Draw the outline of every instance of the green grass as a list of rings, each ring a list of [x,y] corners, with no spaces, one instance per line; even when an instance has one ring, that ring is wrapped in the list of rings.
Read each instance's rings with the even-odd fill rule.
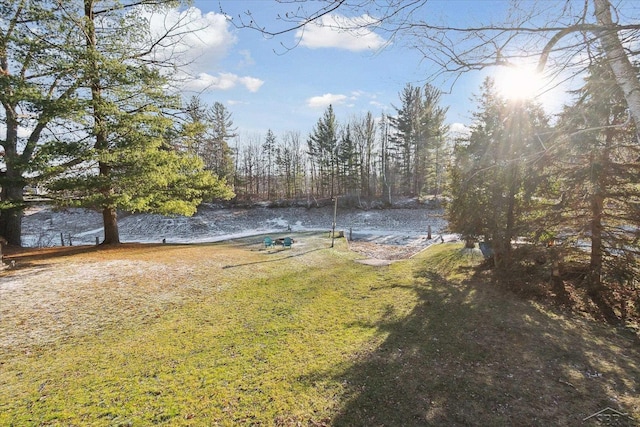
[[[47,267],[53,275],[62,263],[92,263],[126,259],[129,263],[150,260],[178,271],[178,266],[190,265],[190,273],[167,278],[172,288],[159,311],[154,297],[159,285],[141,273],[135,289],[148,292],[147,303],[136,300],[136,310],[150,315],[121,317],[116,312],[130,310],[127,299],[104,301],[106,308],[94,315],[118,319],[98,331],[86,330],[52,339],[45,345],[6,345],[0,349],[0,425],[141,425],[301,425],[388,426],[411,425],[579,425],[585,417],[608,406],[640,416],[638,392],[640,377],[638,343],[608,327],[569,317],[497,290],[475,277],[469,267],[474,261],[456,245],[439,245],[411,259],[380,268],[358,264],[341,240],[333,250],[326,238],[311,234],[298,236],[292,250],[263,250],[258,237],[213,245],[135,247],[75,254],[54,260],[46,257],[29,261],[26,268]],[[8,327],[11,313],[3,313],[2,327]],[[82,303],[68,309],[82,311]]]

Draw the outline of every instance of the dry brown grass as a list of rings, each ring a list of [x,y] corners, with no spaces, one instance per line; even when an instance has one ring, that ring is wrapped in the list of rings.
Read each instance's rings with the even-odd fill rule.
[[[281,248],[263,249],[260,237],[239,239],[226,246],[224,251],[218,250],[219,244],[185,245],[158,245],[126,244],[113,247],[91,246],[12,250],[5,256],[6,261],[15,261],[15,268],[0,271],[0,355],[5,351],[26,351],[35,346],[44,346],[63,341],[70,337],[98,333],[115,325],[147,323],[171,308],[203,295],[222,290],[244,276],[259,277],[260,273],[269,270],[260,258],[266,254],[276,260],[316,250],[327,245],[327,239],[309,235],[298,239],[294,250]]]
[[[190,283],[186,278],[195,275],[194,266],[163,260],[155,260],[150,256],[135,256],[140,248],[132,247],[119,250],[88,251],[70,258],[57,256],[69,250],[57,252],[53,249],[23,253],[16,257],[18,267],[4,273],[0,285],[0,298],[3,302],[0,314],[0,348],[14,350],[47,345],[86,333],[98,333],[104,329],[123,322],[142,322],[163,312],[170,305],[177,304],[191,293],[201,291],[194,281],[191,286],[177,288],[173,286],[176,279]]]

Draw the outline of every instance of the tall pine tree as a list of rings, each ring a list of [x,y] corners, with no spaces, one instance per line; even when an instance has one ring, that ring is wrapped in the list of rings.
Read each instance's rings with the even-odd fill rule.
[[[332,107],[330,104],[320,120],[319,119],[308,139],[308,154],[311,160],[312,174],[312,178],[315,182],[316,188],[316,193],[322,196],[327,196],[334,197],[337,193],[337,178],[338,156],[337,150],[338,138],[338,124]]]
[[[81,126],[70,124],[87,105],[75,95],[82,82],[82,75],[77,65],[83,53],[76,27],[65,18],[64,8],[59,1],[29,0],[14,1],[0,0],[0,121],[4,127],[0,142],[0,163],[2,170],[0,174],[0,234],[12,245],[21,246],[21,235],[25,187],[39,188],[43,181],[60,173],[70,166],[78,163],[90,145],[78,135]]]
[[[397,115],[388,119],[395,130],[391,135],[391,141],[395,148],[401,179],[401,193],[416,195],[434,192],[438,166],[436,162],[437,154],[442,147],[445,135],[448,129],[445,123],[447,109],[440,106],[440,100],[441,92],[433,86],[428,84],[422,88],[407,84],[400,94],[402,106],[396,109]]]
[[[567,243],[578,245],[586,241],[590,241],[589,273],[587,283],[590,296],[600,302],[606,292],[606,282],[617,282],[626,286],[635,282],[640,275],[640,252],[637,244],[640,239],[640,191],[638,184],[640,177],[640,150],[635,139],[637,128],[630,123],[626,102],[622,92],[615,82],[613,74],[607,62],[603,60],[596,60],[590,68],[583,87],[575,93],[576,101],[563,111],[558,126],[563,135],[557,139],[556,160],[549,169],[557,178],[557,199],[561,201],[548,211],[547,219],[556,234],[566,234],[566,230],[572,230],[571,237]]]
[[[276,138],[273,132],[269,129],[265,138],[265,140],[262,146],[262,150],[266,164],[266,177],[267,199],[271,199],[274,190],[273,185],[273,173],[276,154]]]
[[[207,117],[210,128],[210,136],[204,141],[203,148],[201,155],[205,162],[206,168],[218,176],[225,179],[229,182],[232,180],[234,171],[233,153],[229,143],[230,139],[236,137],[236,130],[233,123],[232,114],[221,102],[215,102],[207,113]]]
[[[530,211],[536,203],[530,186],[536,184],[538,171],[535,161],[541,148],[539,137],[548,131],[547,119],[539,106],[529,101],[508,101],[499,96],[492,79],[487,78],[483,84],[481,94],[478,99],[479,109],[474,115],[475,120],[468,140],[459,142],[455,150],[455,163],[451,172],[451,185],[452,200],[448,208],[450,228],[468,238],[482,238],[492,245],[496,267],[504,267],[510,264],[513,239],[530,233],[530,225],[527,219]]]
[[[177,2],[142,0],[124,2],[114,1],[84,0],[81,6],[78,2],[66,3],[67,20],[77,23],[79,32],[84,38],[84,53],[76,67],[81,71],[82,87],[78,95],[87,100],[88,107],[83,118],[93,144],[91,155],[78,167],[64,177],[50,183],[50,189],[64,203],[89,207],[102,211],[104,228],[104,244],[115,244],[120,242],[117,220],[117,210],[152,211],[165,214],[192,214],[204,197],[215,195],[225,198],[231,197],[231,191],[215,176],[203,171],[203,164],[197,157],[172,149],[165,139],[173,123],[165,111],[179,108],[178,98],[165,95],[166,79],[157,68],[148,64],[148,55],[152,52],[147,42],[152,35],[143,13],[144,8],[159,8],[177,4]]]

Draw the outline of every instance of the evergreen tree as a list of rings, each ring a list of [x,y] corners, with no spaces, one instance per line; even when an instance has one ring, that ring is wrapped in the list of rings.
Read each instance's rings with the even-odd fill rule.
[[[360,166],[360,156],[353,138],[352,137],[351,128],[348,123],[342,134],[338,148],[338,168],[337,172],[339,180],[338,192],[346,194],[357,194],[360,184],[360,176],[359,172]]]
[[[173,141],[178,149],[189,152],[196,155],[201,156],[204,150],[204,146],[210,126],[207,113],[207,107],[198,96],[193,96],[188,102],[184,110],[184,117],[179,134],[179,138],[175,138]]]
[[[316,191],[320,196],[327,196],[334,197],[337,193],[337,157],[338,129],[337,121],[331,104],[326,110],[322,118],[317,123],[307,141],[308,147],[308,154],[312,161],[312,177],[315,181]]]
[[[448,109],[440,106],[441,91],[428,83],[422,90],[422,101],[418,119],[418,124],[415,160],[415,179],[414,188],[420,194],[424,193],[435,194],[439,193],[439,184],[442,179],[444,140],[448,127],[445,122]]]
[[[236,175],[233,152],[228,141],[236,136],[231,115],[223,104],[216,102],[209,108],[199,97],[194,96],[189,101],[184,111],[185,119],[181,127],[179,147],[198,156],[203,160],[206,169],[230,183]]]
[[[0,140],[0,164],[3,170],[0,174],[0,234],[12,245],[20,246],[25,187],[38,188],[43,181],[78,163],[88,147],[87,141],[77,137],[77,132],[82,129],[69,123],[67,119],[74,119],[86,104],[75,95],[82,78],[76,66],[82,52],[76,29],[65,18],[64,9],[58,1],[1,0],[0,5],[0,98],[0,121],[4,126],[4,134]]]
[[[201,155],[203,158],[207,169],[212,171],[216,175],[229,181],[233,178],[233,154],[229,144],[229,140],[237,136],[236,130],[233,126],[232,114],[226,108],[222,103],[216,102],[208,112],[207,117],[210,127],[210,136],[204,141]]]
[[[390,141],[395,147],[397,155],[396,160],[398,161],[401,183],[401,192],[405,194],[415,194],[414,179],[415,166],[414,159],[418,128],[419,116],[421,97],[421,89],[408,83],[399,95],[402,105],[400,108],[394,107],[398,115],[389,117],[389,122],[395,131],[391,136]]]
[[[143,6],[157,8],[176,3],[141,0],[128,2],[85,0],[81,7],[76,3],[66,5],[67,19],[80,25],[79,31],[84,37],[84,55],[76,65],[81,72],[83,89],[78,94],[87,100],[89,108],[84,118],[93,144],[91,156],[63,178],[50,183],[51,190],[67,204],[91,207],[103,211],[104,244],[120,243],[117,222],[117,209],[191,215],[204,197],[214,195],[225,198],[233,196],[223,180],[203,171],[203,165],[196,157],[171,149],[165,138],[174,123],[163,111],[178,108],[178,99],[165,94],[166,79],[157,68],[146,64],[149,47],[140,42],[150,35],[147,23],[139,12]]]
[[[638,186],[640,150],[635,140],[636,128],[629,125],[626,101],[606,61],[598,60],[591,66],[583,87],[575,93],[576,99],[574,104],[565,108],[558,125],[563,135],[556,141],[558,145],[555,160],[549,170],[558,177],[557,198],[561,201],[548,211],[546,220],[553,225],[552,233],[556,234],[572,230],[572,238],[568,243],[579,244],[585,240],[590,241],[590,252],[588,286],[590,296],[596,300],[601,300],[606,290],[605,281],[617,281],[624,285],[635,282],[640,274],[637,244],[640,239],[640,218],[638,204],[640,193]]]
[[[388,119],[395,130],[390,141],[395,145],[397,152],[402,183],[402,193],[419,195],[423,192],[434,192],[435,186],[437,165],[436,158],[442,148],[444,137],[447,131],[445,123],[447,109],[440,106],[440,100],[441,92],[433,86],[428,84],[422,88],[407,84],[400,94],[402,106],[396,109],[397,115]]]
[[[547,120],[539,106],[529,101],[506,101],[497,94],[493,81],[488,78],[483,84],[479,101],[479,109],[474,115],[475,120],[469,139],[455,147],[455,164],[451,172],[451,187],[452,199],[447,212],[451,229],[468,238],[482,237],[493,246],[495,266],[504,267],[510,263],[511,243],[515,237],[529,234],[531,230],[527,218],[535,203],[531,186],[535,186],[539,172],[533,161],[540,150],[539,137],[548,130]]]
[[[266,176],[267,198],[270,199],[272,195],[272,176],[273,172],[274,160],[276,153],[276,138],[271,129],[269,129],[262,147],[262,151],[266,162]]]

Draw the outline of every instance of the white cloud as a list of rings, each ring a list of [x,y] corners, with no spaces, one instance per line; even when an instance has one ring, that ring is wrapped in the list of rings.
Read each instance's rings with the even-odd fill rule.
[[[252,57],[251,52],[248,50],[241,50],[237,52],[242,58],[238,65],[240,67],[245,67],[250,66],[255,64],[255,62]]]
[[[374,32],[370,30],[368,26],[374,23],[374,19],[368,15],[364,15],[350,18],[340,15],[334,14],[329,14],[324,16],[314,23],[308,25],[296,32],[296,37],[300,39],[300,45],[313,49],[318,48],[338,48],[353,51],[374,50],[382,47],[388,42]]]
[[[342,104],[348,97],[342,94],[334,94],[329,93],[319,96],[315,96],[307,99],[307,106],[314,108],[325,108],[332,104]]]
[[[465,137],[469,135],[471,131],[469,127],[466,125],[462,123],[456,123],[458,122],[451,124],[449,130],[449,134],[454,137]]]
[[[369,105],[383,110],[387,110],[389,108],[387,105],[377,101],[373,100],[372,99],[369,103]]]
[[[237,42],[237,36],[230,31],[230,25],[225,15],[212,12],[204,13],[198,8],[192,7],[182,11],[173,8],[164,14],[154,14],[148,16],[152,34],[156,38],[166,33],[169,29],[173,29],[172,34],[156,53],[157,58],[167,60],[175,64],[178,68],[173,77],[182,82],[182,88],[186,90],[202,91],[209,90],[229,90],[241,85],[251,92],[257,92],[264,83],[261,79],[250,76],[241,76],[227,72],[220,72],[214,73],[210,70],[219,70],[222,59],[226,57],[229,51]],[[253,60],[249,51],[243,49],[240,53],[243,65],[251,65]]]
[[[230,31],[228,21],[224,15],[211,12],[203,14],[199,8],[192,7],[182,11],[171,9],[164,14],[156,13],[148,16],[152,36],[155,40],[169,31],[169,36],[156,53],[159,59],[169,59],[178,65],[182,64],[188,66],[192,72],[203,71],[219,61],[227,55],[228,51],[237,41],[236,36]]]
[[[238,82],[245,86],[250,92],[257,92],[264,83],[264,81],[260,79],[252,77],[246,76],[244,77],[240,77],[238,78]]]
[[[220,73],[216,76],[206,73],[200,73],[194,78],[187,81],[184,85],[186,89],[198,91],[207,90],[229,90],[234,88],[238,85],[241,85],[251,92],[257,92],[264,83],[265,82],[257,78],[246,76],[241,76],[231,73]]]

